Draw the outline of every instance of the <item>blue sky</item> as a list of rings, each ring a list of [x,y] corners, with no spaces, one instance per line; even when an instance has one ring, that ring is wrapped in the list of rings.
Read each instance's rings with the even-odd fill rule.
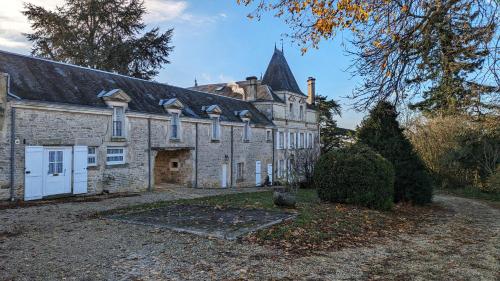
[[[364,113],[357,113],[349,109],[351,101],[344,97],[349,96],[357,81],[351,78],[351,74],[345,71],[350,64],[350,58],[345,55],[343,44],[347,44],[340,34],[335,40],[321,43],[319,50],[312,49],[302,56],[300,52],[300,47],[281,35],[289,32],[289,28],[281,20],[269,15],[264,16],[260,21],[247,19],[246,15],[251,12],[251,8],[236,5],[236,0],[175,1],[165,0],[145,0],[149,13],[145,19],[149,29],[158,25],[162,30],[174,27],[173,43],[175,49],[170,58],[172,63],[162,70],[156,80],[174,85],[186,87],[193,86],[195,76],[200,84],[242,80],[251,75],[259,76],[264,72],[271,57],[275,43],[281,45],[280,39],[284,38],[284,53],[301,89],[305,92],[307,77],[314,76],[317,80],[317,93],[328,96],[341,102],[343,109],[343,115],[337,119],[340,126],[354,129],[361,119]],[[0,49],[29,54],[29,45],[22,36],[21,32],[29,32],[29,25],[20,13],[23,1],[7,1],[7,5],[0,12]],[[61,4],[63,0],[31,0],[36,4],[51,8]]]

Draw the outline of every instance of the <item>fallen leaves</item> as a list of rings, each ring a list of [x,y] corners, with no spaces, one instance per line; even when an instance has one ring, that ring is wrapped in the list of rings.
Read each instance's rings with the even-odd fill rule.
[[[283,250],[288,254],[296,254],[305,255],[320,251],[352,247],[367,246],[384,238],[406,233],[411,233],[417,230],[421,224],[429,217],[437,211],[431,207],[417,207],[409,205],[398,205],[392,212],[381,212],[344,204],[311,203],[299,205],[298,210],[299,214],[296,221],[288,221],[270,228],[262,230],[244,239],[248,242],[275,247]]]

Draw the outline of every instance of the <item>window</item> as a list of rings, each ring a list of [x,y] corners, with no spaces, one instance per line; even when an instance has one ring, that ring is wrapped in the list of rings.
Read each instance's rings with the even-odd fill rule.
[[[300,120],[303,120],[304,118],[304,112],[302,104],[299,108],[299,116]]]
[[[305,148],[305,135],[304,133],[300,133],[299,144],[299,148]]]
[[[246,122],[245,120],[244,135],[244,141],[249,141],[250,139],[251,132],[250,129],[251,129],[250,126],[250,122],[248,119]]]
[[[122,107],[113,107],[113,137],[124,137],[124,108]]]
[[[108,147],[107,150],[107,154],[106,161],[107,165],[111,165],[124,164],[125,162],[125,148],[121,147]]]
[[[284,176],[285,172],[285,164],[284,160],[279,160],[278,163],[278,177],[282,178]]]
[[[88,147],[88,166],[97,166],[97,148],[95,147]]]
[[[63,151],[49,151],[49,169],[48,173],[53,175],[62,173],[63,171]]]
[[[172,113],[171,122],[171,139],[180,139],[180,124],[179,113]]]
[[[290,117],[293,117],[293,103],[290,103],[289,106],[289,111]]]
[[[280,149],[284,149],[285,140],[285,136],[284,132],[278,132],[278,148]]]
[[[219,117],[213,117],[212,120],[212,140],[220,140],[220,121]]]
[[[308,142],[308,146],[309,148],[313,148],[313,134],[311,133],[308,134],[308,140],[309,138]]]
[[[179,160],[177,159],[172,159],[170,163],[170,171],[179,171]]]
[[[238,181],[243,181],[244,179],[244,163],[242,162],[238,163],[237,164],[237,170],[236,177]]]
[[[272,140],[272,132],[271,130],[267,130],[266,133],[266,140],[267,142],[271,142]]]
[[[295,142],[296,138],[295,133],[290,133],[289,146],[290,149],[294,149],[295,147]]]

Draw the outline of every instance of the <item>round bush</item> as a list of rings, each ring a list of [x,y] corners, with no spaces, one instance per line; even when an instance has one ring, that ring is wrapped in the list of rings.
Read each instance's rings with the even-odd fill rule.
[[[357,204],[371,208],[383,210],[391,209],[393,204],[394,188],[394,168],[390,162],[366,146],[358,145],[348,147],[332,151],[321,156],[315,167],[314,182],[321,200],[325,201],[342,203]]]

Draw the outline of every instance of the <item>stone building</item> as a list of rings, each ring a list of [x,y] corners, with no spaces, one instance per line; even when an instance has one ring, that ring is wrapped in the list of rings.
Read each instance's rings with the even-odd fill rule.
[[[308,96],[302,93],[281,51],[276,49],[262,81],[252,76],[241,82],[199,86],[187,89],[83,67],[0,51],[0,200],[13,199],[30,200],[72,194],[95,194],[106,192],[146,191],[166,185],[200,188],[221,188],[258,186],[284,177],[287,167],[287,155],[296,149],[310,149],[319,146],[318,118],[314,106],[314,78],[308,80]]]

